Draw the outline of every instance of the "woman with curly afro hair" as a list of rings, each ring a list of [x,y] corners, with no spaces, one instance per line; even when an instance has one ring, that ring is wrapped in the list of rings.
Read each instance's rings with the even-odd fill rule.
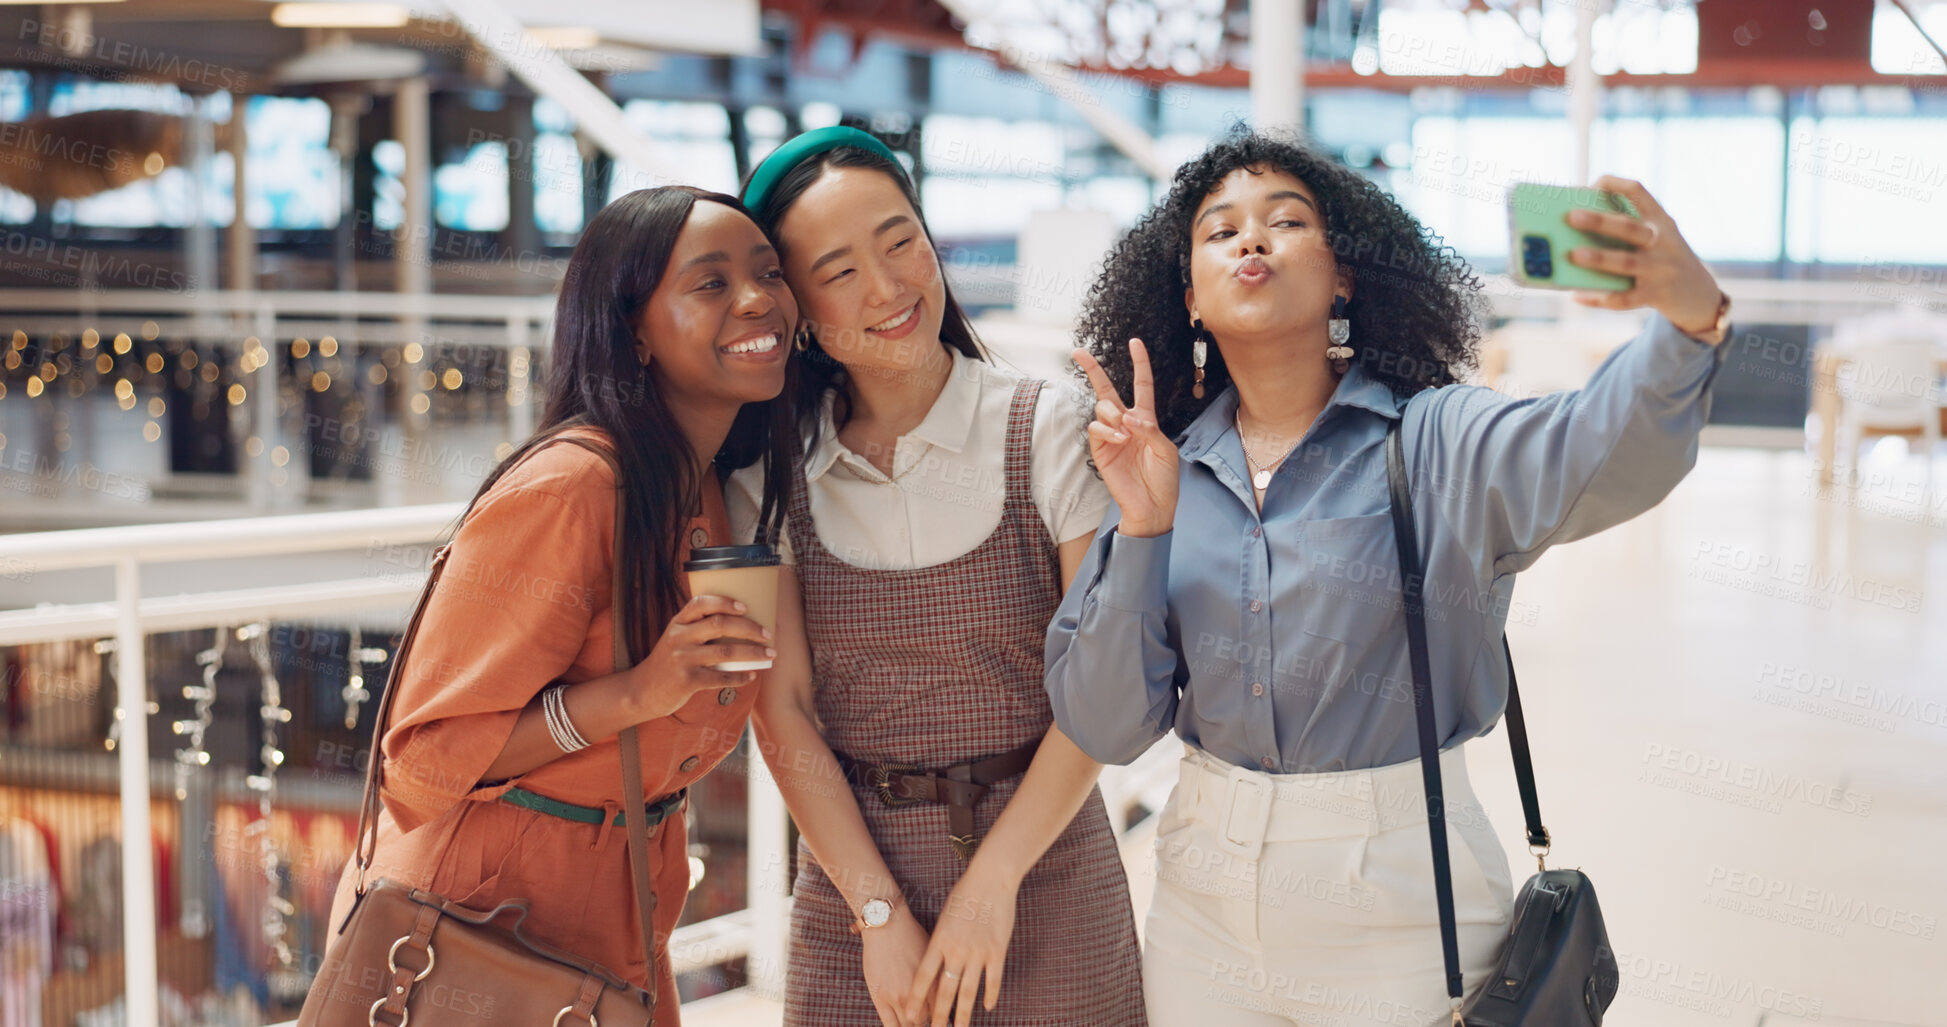
[[[1143,975],[1149,1020],[1158,1027],[1443,1023],[1449,1013],[1397,550],[1389,510],[1387,443],[1397,435],[1416,512],[1434,713],[1462,978],[1471,992],[1495,965],[1514,905],[1508,861],[1469,786],[1461,744],[1488,731],[1508,706],[1511,670],[1501,638],[1515,577],[1547,548],[1621,523],[1658,503],[1691,468],[1727,329],[1728,301],[1662,209],[1639,183],[1605,176],[1596,187],[1628,198],[1642,217],[1576,210],[1567,223],[1629,244],[1628,248],[1571,250],[1569,262],[1634,278],[1625,291],[1575,294],[1584,305],[1654,310],[1640,336],[1615,351],[1581,390],[1519,400],[1459,381],[1475,360],[1479,283],[1462,260],[1370,181],[1288,139],[1238,132],[1180,168],[1166,197],[1112,251],[1081,318],[1078,360],[1098,396],[1089,446],[1114,502],[1048,633],[1046,682],[1059,728],[1098,761],[1128,764],[1172,729],[1186,746],[1178,783],[1158,821],[1158,876],[1145,934]]]

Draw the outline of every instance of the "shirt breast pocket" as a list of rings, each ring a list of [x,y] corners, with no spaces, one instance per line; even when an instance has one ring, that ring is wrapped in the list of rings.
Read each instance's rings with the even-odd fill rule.
[[[1303,521],[1296,533],[1295,551],[1288,560],[1296,568],[1289,578],[1274,573],[1274,581],[1287,586],[1277,598],[1277,614],[1286,624],[1307,636],[1307,645],[1318,647],[1314,658],[1326,664],[1330,680],[1339,681],[1353,668],[1372,664],[1368,656],[1372,647],[1401,639],[1401,581],[1390,513]]]

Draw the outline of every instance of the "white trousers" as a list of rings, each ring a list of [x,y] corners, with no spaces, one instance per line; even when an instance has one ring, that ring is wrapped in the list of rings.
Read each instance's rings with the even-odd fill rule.
[[[1277,775],[1236,767],[1187,745],[1178,782],[1158,822],[1156,891],[1146,923],[1143,978],[1150,1027],[1422,1027],[1450,1020],[1421,769],[1417,760],[1359,772]],[[1493,969],[1509,926],[1513,900],[1508,860],[1472,790],[1459,745],[1441,757],[1461,969],[1468,997]]]

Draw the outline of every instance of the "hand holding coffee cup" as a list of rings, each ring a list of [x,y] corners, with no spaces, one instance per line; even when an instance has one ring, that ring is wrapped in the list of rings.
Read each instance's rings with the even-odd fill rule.
[[[748,609],[748,616],[768,632],[775,624],[780,558],[775,548],[767,544],[693,548],[684,566],[693,596],[721,596],[740,603]],[[773,664],[771,656],[753,657],[726,653],[724,661],[714,665],[719,671],[750,671],[770,668]]]
[[[769,662],[774,656],[769,629],[748,616],[750,608],[742,602],[722,596],[697,595],[676,612],[649,655],[633,671],[641,686],[632,692],[637,720],[646,721],[669,715],[686,705],[696,693],[752,684],[756,677],[755,671],[719,670],[717,665],[727,660],[738,663]]]

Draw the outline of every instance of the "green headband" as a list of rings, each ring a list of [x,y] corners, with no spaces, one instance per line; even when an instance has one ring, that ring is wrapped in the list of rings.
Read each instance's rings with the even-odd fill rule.
[[[853,146],[875,153],[903,169],[893,152],[878,139],[865,131],[850,127],[832,126],[802,133],[783,144],[763,160],[752,174],[743,194],[744,205],[755,214],[760,209],[770,193],[789,172],[809,158],[840,147]]]

